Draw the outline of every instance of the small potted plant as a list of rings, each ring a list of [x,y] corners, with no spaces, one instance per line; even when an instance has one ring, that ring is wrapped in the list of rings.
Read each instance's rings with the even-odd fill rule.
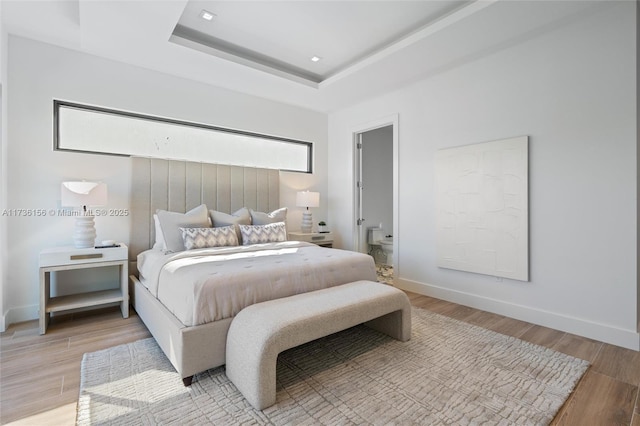
[[[321,233],[328,233],[329,231],[328,226],[327,228],[326,222],[322,221],[321,220],[318,224],[318,232]]]

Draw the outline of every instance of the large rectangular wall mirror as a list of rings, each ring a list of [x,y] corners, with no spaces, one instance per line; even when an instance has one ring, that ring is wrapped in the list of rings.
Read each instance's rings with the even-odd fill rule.
[[[308,142],[232,129],[221,128],[211,125],[184,121],[73,103],[54,99],[54,150],[100,154],[147,157],[264,168],[307,173],[312,173],[312,143]]]

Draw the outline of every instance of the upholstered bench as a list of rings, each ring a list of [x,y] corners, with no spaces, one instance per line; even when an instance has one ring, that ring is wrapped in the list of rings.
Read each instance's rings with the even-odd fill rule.
[[[411,306],[405,293],[389,285],[368,281],[358,281],[347,284],[252,305],[239,312],[232,321],[227,337],[226,356],[226,374],[253,407],[261,410],[274,404],[276,400],[276,361],[280,352],[362,323],[402,341],[408,341],[411,336]]]

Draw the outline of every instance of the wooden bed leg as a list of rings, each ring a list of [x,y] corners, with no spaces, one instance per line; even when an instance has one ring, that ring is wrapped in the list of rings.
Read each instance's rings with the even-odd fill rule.
[[[184,386],[187,387],[191,385],[192,384],[193,376],[192,374],[192,376],[186,377],[182,379]]]

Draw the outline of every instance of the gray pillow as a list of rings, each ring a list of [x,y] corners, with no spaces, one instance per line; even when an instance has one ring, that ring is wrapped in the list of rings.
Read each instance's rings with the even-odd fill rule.
[[[181,232],[179,228],[184,227],[194,228],[211,226],[206,205],[203,204],[185,213],[180,213],[161,210],[157,210],[156,212],[165,242],[166,250],[170,252],[175,252],[184,251],[185,248]]]
[[[251,224],[251,219],[249,211],[246,207],[244,207],[231,214],[229,214],[213,210],[209,210],[213,225],[213,227],[234,226],[238,241],[242,245],[242,239],[240,230],[238,225],[242,224],[247,225]]]
[[[287,213],[287,207],[283,207],[274,211],[270,213],[258,212],[250,209],[251,221],[251,225],[263,225],[280,222],[285,222]]]

